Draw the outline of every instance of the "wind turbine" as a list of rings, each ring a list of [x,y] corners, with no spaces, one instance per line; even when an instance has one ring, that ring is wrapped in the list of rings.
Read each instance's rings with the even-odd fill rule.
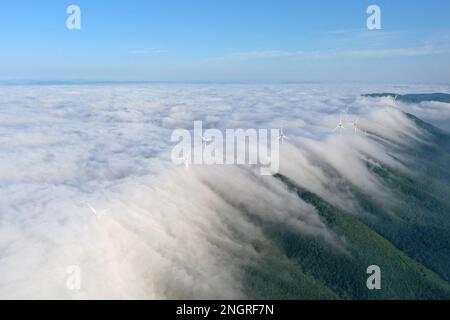
[[[184,164],[186,169],[189,169],[190,163],[190,154],[185,155],[184,157],[180,158],[177,159],[182,160],[183,160]]]
[[[394,107],[397,103],[397,102],[399,95],[397,94],[393,96],[394,101],[394,105],[393,105]]]
[[[341,114],[340,121],[336,127],[333,131],[334,133],[337,129],[339,132],[340,135],[343,128],[344,130],[345,128],[342,121],[342,116]]]
[[[200,136],[202,140],[202,145],[205,146],[207,145],[205,144],[212,142],[212,139],[211,138],[207,138],[202,135],[200,135]]]
[[[289,139],[284,133],[283,129],[280,129],[280,133],[278,139],[279,139],[281,144],[283,144],[284,140],[289,140]]]
[[[355,135],[358,131],[362,131],[359,129],[358,122],[359,119],[356,119],[354,120],[351,122],[350,122],[354,129],[354,130]]]
[[[92,211],[94,215],[102,215],[107,213],[111,210],[110,209],[99,211],[98,211],[88,203],[87,205],[91,211]]]

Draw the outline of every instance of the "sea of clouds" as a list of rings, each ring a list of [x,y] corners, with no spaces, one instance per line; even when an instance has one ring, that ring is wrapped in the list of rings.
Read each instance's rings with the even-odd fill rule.
[[[363,214],[352,199],[349,184],[389,204],[390,193],[364,163],[383,164],[409,173],[414,170],[395,150],[403,146],[426,141],[426,136],[401,110],[408,112],[444,128],[450,121],[450,105],[443,103],[404,104],[391,98],[364,98],[361,94],[375,92],[419,93],[428,92],[449,92],[449,87],[382,87],[307,85],[143,85],[0,86],[0,298],[64,299],[111,298],[125,299],[132,298],[245,298],[242,268],[245,264],[258,263],[258,253],[252,245],[255,239],[263,239],[264,235],[254,220],[281,223],[302,235],[313,236],[346,255],[346,240],[329,230],[313,207],[303,202],[275,177],[260,176],[254,168],[243,166],[192,166],[189,170],[171,163],[171,133],[178,128],[192,129],[194,120],[202,120],[204,128],[283,128],[290,141],[280,147],[280,172],[300,186],[318,194],[337,206],[355,214]],[[81,271],[81,290],[70,290],[67,285],[69,266],[78,266]],[[333,131],[341,118],[345,128],[341,135]],[[358,118],[359,132],[355,134],[351,122]]]

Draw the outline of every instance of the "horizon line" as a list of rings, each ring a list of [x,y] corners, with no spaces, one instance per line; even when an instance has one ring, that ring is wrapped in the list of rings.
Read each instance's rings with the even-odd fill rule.
[[[231,84],[261,84],[315,84],[350,85],[390,85],[394,86],[425,85],[437,85],[450,86],[450,83],[442,82],[393,82],[371,81],[336,81],[302,80],[227,80],[141,80],[91,79],[25,79],[0,79],[0,85],[109,85],[116,85],[158,84]]]

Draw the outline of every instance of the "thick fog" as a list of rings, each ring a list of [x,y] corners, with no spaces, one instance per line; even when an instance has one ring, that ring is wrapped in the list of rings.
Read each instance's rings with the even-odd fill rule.
[[[435,124],[450,123],[450,105],[443,103],[406,104],[390,98],[364,98],[361,94],[375,92],[413,93],[449,90],[441,87],[385,87],[297,85],[80,85],[76,86],[1,86],[0,94],[0,298],[66,298],[70,299],[101,298],[244,298],[242,265],[258,262],[258,254],[252,245],[253,240],[265,238],[257,221],[285,225],[301,235],[311,236],[343,254],[347,254],[345,238],[328,229],[314,208],[301,200],[276,177],[262,176],[254,166],[219,166],[191,165],[189,169],[172,163],[170,156],[174,143],[170,140],[173,130],[183,128],[192,130],[194,121],[201,120],[205,129],[250,128],[283,128],[288,140],[280,146],[280,173],[301,187],[311,191],[353,214],[362,214],[347,187],[352,185],[388,205],[396,201],[383,184],[367,167],[366,163],[381,164],[407,172],[413,171],[395,150],[404,146],[426,141],[426,136],[402,111],[408,112]],[[69,269],[74,266],[79,267],[81,278],[80,291],[68,288]],[[344,127],[340,133],[335,128],[341,120]]]

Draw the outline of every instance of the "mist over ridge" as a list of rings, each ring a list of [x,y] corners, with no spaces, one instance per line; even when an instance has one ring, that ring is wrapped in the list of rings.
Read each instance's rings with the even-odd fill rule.
[[[440,256],[422,257],[422,247],[413,252],[404,239],[415,225],[426,234],[432,228],[440,235],[450,228],[450,217],[447,211],[450,179],[445,176],[450,170],[445,164],[449,152],[445,132],[434,127],[430,130],[417,121],[422,120],[444,129],[450,122],[450,104],[434,101],[407,103],[389,96],[367,97],[362,94],[377,92],[444,92],[446,87],[379,87],[308,85],[132,85],[0,86],[0,192],[0,298],[136,298],[140,299],[219,298],[233,299],[259,297],[258,281],[276,282],[250,273],[268,263],[278,272],[285,271],[303,285],[302,290],[325,297],[359,297],[359,289],[342,292],[330,285],[325,274],[309,272],[307,249],[309,245],[335,261],[366,261],[356,253],[357,235],[347,233],[346,224],[352,223],[375,239],[367,246],[379,246],[388,252],[379,256],[407,257],[407,269],[423,271],[431,293],[440,297],[450,295],[449,275],[445,270],[450,254],[443,250]],[[193,166],[189,170],[175,165],[170,161],[171,131],[180,128],[191,129],[195,120],[202,120],[205,128],[283,128],[290,140],[280,148],[280,176],[263,177],[249,166]],[[438,209],[416,213],[406,210],[411,191],[424,173],[419,161],[429,161],[428,148],[437,148],[442,158],[432,169],[433,185],[426,195],[418,193],[417,198],[432,195]],[[66,287],[66,267],[79,265],[83,275],[82,291],[69,291]],[[273,298],[285,290],[294,296],[301,291],[273,286]],[[399,237],[385,225],[390,219],[398,223]],[[345,122],[342,135],[332,131],[341,120]],[[290,246],[285,237],[298,237],[300,242]],[[105,214],[93,215],[90,206]],[[359,131],[355,133],[352,124],[356,119]],[[303,251],[303,263],[295,259]],[[450,240],[441,237],[444,248]],[[277,263],[271,257],[280,257]]]

